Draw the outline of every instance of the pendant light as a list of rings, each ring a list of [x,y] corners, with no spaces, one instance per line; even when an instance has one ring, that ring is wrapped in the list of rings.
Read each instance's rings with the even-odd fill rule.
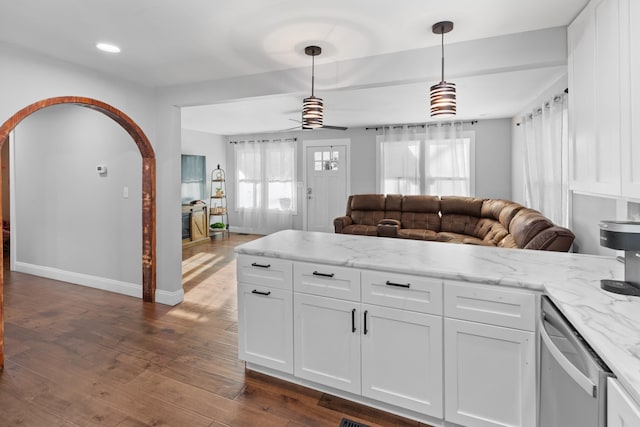
[[[456,115],[456,89],[454,83],[449,83],[444,80],[444,34],[450,32],[453,28],[453,22],[449,21],[443,21],[437,23],[432,26],[432,30],[434,34],[440,34],[442,37],[441,41],[442,57],[442,77],[441,82],[430,87],[430,113],[431,117],[438,116]]]
[[[323,100],[314,96],[314,83],[315,77],[314,73],[315,61],[314,62],[315,56],[320,55],[322,51],[320,47],[316,46],[308,46],[304,49],[306,54],[312,57],[312,79],[311,96],[304,99],[303,103],[302,118],[302,129],[311,129],[323,127]]]

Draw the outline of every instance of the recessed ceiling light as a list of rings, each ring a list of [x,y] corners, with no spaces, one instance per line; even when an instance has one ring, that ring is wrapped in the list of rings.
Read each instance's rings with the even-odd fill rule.
[[[120,53],[121,49],[118,46],[106,43],[97,43],[96,46],[99,50],[110,53]]]

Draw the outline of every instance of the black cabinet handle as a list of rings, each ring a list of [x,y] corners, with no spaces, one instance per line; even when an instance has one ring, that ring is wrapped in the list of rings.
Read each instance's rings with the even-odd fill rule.
[[[315,276],[327,277],[332,278],[334,277],[334,273],[321,273],[317,271],[314,271],[312,274]]]
[[[352,333],[356,333],[355,320],[356,309],[352,309]]]
[[[269,268],[272,266],[269,264],[259,264],[254,262],[250,265],[254,267],[265,268]]]
[[[407,288],[410,288],[410,283],[403,284],[401,283],[395,283],[387,280],[386,285],[391,286]]]
[[[250,293],[254,294],[258,294],[260,295],[269,296],[271,293],[271,291],[263,292],[256,290],[254,290]]]
[[[367,320],[368,310],[365,310],[364,313],[364,317],[363,315],[364,320],[363,331],[365,335],[368,333],[367,324]]]

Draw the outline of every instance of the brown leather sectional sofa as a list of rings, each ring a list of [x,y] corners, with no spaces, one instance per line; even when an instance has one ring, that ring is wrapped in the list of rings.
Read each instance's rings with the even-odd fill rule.
[[[562,227],[556,226],[539,212],[511,201],[499,199],[483,199],[457,196],[401,195],[362,194],[349,196],[346,215],[335,219],[334,223],[335,233],[352,234],[470,244],[501,247],[556,251],[569,251],[575,236],[571,231]]]

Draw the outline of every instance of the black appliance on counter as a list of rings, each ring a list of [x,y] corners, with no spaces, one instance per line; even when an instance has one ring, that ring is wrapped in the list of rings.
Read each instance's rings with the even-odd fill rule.
[[[640,222],[628,221],[601,221],[600,226],[600,242],[601,246],[613,249],[625,251],[624,263],[625,265],[625,280],[623,281],[605,279],[601,280],[601,288],[607,291],[625,295],[640,296]]]

